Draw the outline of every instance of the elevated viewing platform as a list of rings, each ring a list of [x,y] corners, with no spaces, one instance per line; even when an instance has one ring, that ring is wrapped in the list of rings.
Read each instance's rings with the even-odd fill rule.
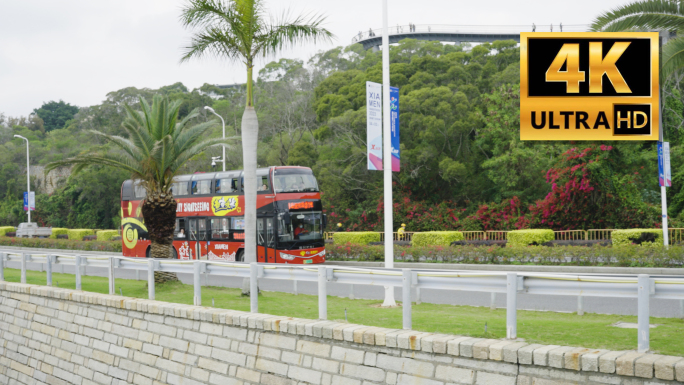
[[[492,42],[498,40],[513,40],[520,42],[520,32],[562,32],[581,32],[588,31],[589,25],[565,25],[561,24],[554,25],[549,24],[543,25],[443,25],[438,24],[412,25],[398,25],[389,27],[389,43],[392,44],[408,38],[422,40],[460,43],[477,43]],[[361,32],[352,38],[352,44],[359,43],[363,44],[364,49],[372,48],[376,49],[382,45],[382,29],[373,29]]]

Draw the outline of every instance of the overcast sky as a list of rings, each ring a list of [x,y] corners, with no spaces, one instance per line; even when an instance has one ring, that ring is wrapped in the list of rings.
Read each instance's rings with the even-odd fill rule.
[[[99,104],[108,92],[131,86],[155,88],[180,81],[191,89],[206,84],[226,84],[246,81],[245,66],[210,59],[179,64],[182,48],[189,40],[190,33],[177,22],[183,0],[0,0],[0,112],[12,116],[26,115],[46,101],[61,99],[69,103],[80,106]],[[400,24],[485,25],[538,25],[538,31],[548,30],[548,24],[581,25],[589,24],[597,14],[627,2],[627,0],[534,0],[522,1],[500,0],[470,1],[456,0],[390,0],[389,26]],[[382,27],[381,0],[266,0],[275,15],[288,9],[294,13],[318,12],[328,16],[326,27],[337,36],[333,44],[302,47],[285,52],[278,57],[307,59],[318,50],[349,44],[351,39],[359,31]]]

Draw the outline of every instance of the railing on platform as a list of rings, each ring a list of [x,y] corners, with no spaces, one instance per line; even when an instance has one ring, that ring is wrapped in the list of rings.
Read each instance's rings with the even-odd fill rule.
[[[611,240],[612,232],[617,229],[590,229],[588,230],[566,230],[554,231],[554,240],[563,241],[592,240],[596,241]],[[503,230],[498,230],[494,231],[462,231],[465,241],[488,240],[493,240],[498,241],[507,240],[507,235],[509,231]],[[684,243],[684,228],[668,228],[670,244]],[[412,241],[413,235],[418,232],[405,232],[402,234],[394,231],[393,236],[393,241]],[[334,232],[327,232],[323,234],[326,240],[332,240]],[[379,231],[381,241],[384,241],[384,233]]]
[[[487,234],[483,231],[463,231],[464,239],[464,240],[469,241],[482,241],[487,239]]]
[[[154,271],[193,274],[194,304],[201,307],[201,275],[248,278],[250,282],[250,311],[258,314],[258,278],[281,280],[314,282],[318,282],[319,319],[327,321],[327,283],[333,281],[340,284],[354,284],[402,287],[403,309],[403,329],[412,329],[412,289],[429,289],[499,293],[506,293],[507,339],[517,339],[517,294],[578,296],[578,305],[583,297],[637,298],[638,314],[638,352],[646,352],[649,348],[649,298],[684,300],[684,278],[652,278],[645,274],[613,276],[609,275],[592,275],[529,273],[517,272],[470,272],[421,269],[417,271],[410,269],[360,268],[329,265],[321,266],[302,266],[275,264],[244,263],[198,260],[192,261],[168,260],[101,255],[95,256],[16,253],[12,252],[0,252],[0,281],[5,281],[4,270],[7,263],[19,263],[21,270],[20,283],[27,283],[27,263],[45,264],[47,286],[52,286],[52,274],[54,266],[65,265],[74,266],[76,290],[81,290],[82,267],[89,266],[108,268],[109,295],[116,295],[114,269],[121,269],[147,272],[148,282],[148,299],[155,300],[155,286]]]
[[[563,231],[554,231],[555,240],[560,241],[568,241],[583,240],[587,240],[587,232],[583,230],[565,230]]]
[[[610,240],[612,235],[612,231],[616,230],[614,229],[591,229],[587,230],[587,240]]]

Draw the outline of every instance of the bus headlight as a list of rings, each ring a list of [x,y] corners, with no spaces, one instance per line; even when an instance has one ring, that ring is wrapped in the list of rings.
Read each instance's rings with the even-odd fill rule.
[[[280,258],[290,261],[290,260],[294,260],[295,256],[293,255],[288,254],[280,252]]]

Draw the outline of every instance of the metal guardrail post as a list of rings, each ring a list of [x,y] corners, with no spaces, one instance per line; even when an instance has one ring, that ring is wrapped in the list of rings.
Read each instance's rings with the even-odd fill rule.
[[[412,276],[411,269],[402,269],[402,297],[403,329],[408,330],[412,329],[412,322],[411,299],[411,290]]]
[[[496,293],[494,292],[493,291],[490,295],[490,310],[495,310],[496,308]]]
[[[250,265],[250,311],[253,313],[258,313],[258,266],[256,262],[251,262]]]
[[[638,352],[643,353],[649,350],[650,331],[649,326],[650,328],[650,308],[649,304],[650,298],[650,288],[651,284],[649,275],[639,273],[638,278]]]
[[[4,275],[4,265],[5,261],[6,253],[0,253],[0,281],[4,281],[5,280]]]
[[[76,254],[75,259],[75,289],[78,290],[82,290],[81,275],[80,264],[81,266],[81,256]]]
[[[354,292],[354,284],[350,284],[349,287],[350,287],[349,292],[349,298],[350,300],[354,300],[355,299]]]
[[[577,305],[577,315],[581,316],[584,315],[583,302],[583,296],[581,295],[576,299],[578,300]]]
[[[298,282],[297,280],[293,280],[293,291],[294,295],[298,295]]]
[[[507,308],[506,306],[507,313],[507,330],[507,339],[516,339],[517,337],[517,273],[507,273]]]
[[[148,299],[153,300],[155,299],[155,287],[154,266],[155,260],[153,259],[149,259],[148,262]]]
[[[46,260],[46,285],[48,286],[52,286],[52,267],[54,255],[47,255]]]
[[[194,271],[193,269],[193,274],[194,298],[193,302],[195,306],[201,306],[201,284],[200,280],[201,262],[195,261],[193,265]]]
[[[319,319],[323,320],[327,320],[327,268],[323,266],[318,266],[318,295],[319,315]]]
[[[26,253],[21,253],[21,275],[20,282],[23,284],[27,283],[26,282],[26,261],[27,257]]]
[[[114,295],[115,293],[115,287],[114,266],[114,257],[109,257],[108,262],[108,277],[109,295]]]

